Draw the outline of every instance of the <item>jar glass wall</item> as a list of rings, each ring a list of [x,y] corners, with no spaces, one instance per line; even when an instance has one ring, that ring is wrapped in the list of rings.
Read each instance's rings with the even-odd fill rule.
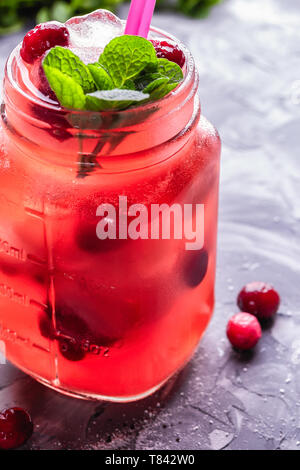
[[[186,50],[185,80],[174,92],[158,102],[120,112],[95,113],[63,110],[50,103],[43,102],[27,90],[26,77],[20,63],[18,46],[8,60],[4,84],[4,100],[1,110],[0,151],[0,339],[5,342],[7,358],[18,367],[54,389],[77,397],[129,402],[150,394],[186,363],[193,353],[210,319],[214,304],[220,140],[213,126],[201,115],[198,94],[198,77],[191,54]],[[201,230],[204,242],[187,250],[187,244],[192,245],[187,228]],[[116,236],[101,240],[103,230]],[[169,236],[163,236],[163,223],[169,231]],[[164,32],[152,30],[163,37],[170,38]],[[198,221],[200,207],[205,207]]]

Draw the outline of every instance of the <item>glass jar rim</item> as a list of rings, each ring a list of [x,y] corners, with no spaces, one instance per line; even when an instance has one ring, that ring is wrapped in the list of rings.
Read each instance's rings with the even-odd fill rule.
[[[185,57],[185,72],[183,81],[170,93],[159,100],[119,111],[101,111],[96,113],[105,116],[129,115],[132,113],[136,114],[140,112],[150,111],[164,106],[165,104],[178,99],[179,95],[183,95],[188,89],[191,81],[195,75],[195,63],[191,52],[183,43],[174,36],[159,28],[151,27],[151,33],[157,34],[159,38],[169,39],[177,44],[183,52]],[[36,105],[45,110],[50,110],[56,112],[65,112],[72,113],[72,115],[83,116],[94,114],[96,111],[70,109],[59,106],[43,100],[29,93],[23,89],[13,75],[13,63],[14,59],[19,58],[19,53],[21,46],[20,42],[13,50],[9,56],[6,65],[6,75],[11,85],[19,93],[31,104]]]

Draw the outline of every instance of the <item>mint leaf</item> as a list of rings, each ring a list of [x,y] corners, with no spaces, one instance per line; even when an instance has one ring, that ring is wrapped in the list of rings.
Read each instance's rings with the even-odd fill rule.
[[[91,74],[98,89],[99,90],[109,90],[114,88],[114,84],[110,76],[106,70],[98,63],[94,63],[96,64],[88,64],[88,68]]]
[[[61,105],[68,108],[79,109],[85,109],[95,111],[120,110],[125,109],[134,104],[158,100],[172,91],[180,82],[183,78],[183,72],[177,64],[166,59],[157,59],[155,50],[152,43],[141,37],[125,35],[113,39],[105,48],[97,63],[85,65],[71,50],[58,46],[52,48],[46,56],[43,62],[43,67],[47,78]]]
[[[166,77],[160,77],[151,82],[144,88],[143,92],[151,94],[151,98],[152,97],[154,90],[163,86],[165,86],[169,83],[169,79]]]
[[[128,107],[133,104],[143,101],[147,100],[150,96],[149,94],[145,94],[141,92],[133,90],[115,89],[111,90],[98,91],[86,95],[86,109],[93,111],[120,110],[124,109]]]
[[[64,48],[60,46],[56,46],[50,50],[43,61],[43,67],[49,66],[58,70],[64,74],[71,78],[80,85],[85,93],[93,92],[96,88],[94,80],[88,67],[81,61],[79,57],[74,54],[71,50]]]
[[[142,73],[135,79],[135,83],[138,90],[142,91],[145,93],[149,93],[150,97],[148,101],[154,101],[160,99],[165,96],[178,86],[178,85],[183,78],[183,73],[181,69],[177,64],[166,59],[158,59],[158,63],[157,72],[149,74]]]
[[[181,67],[177,64],[166,59],[160,58],[162,59],[158,59],[158,67],[157,72],[162,75],[169,78],[170,81],[174,83],[174,82],[179,83],[184,77],[183,78],[183,73]]]
[[[103,67],[100,63],[97,62],[93,64],[88,64],[87,68],[88,67],[92,75],[98,90],[111,90],[115,88],[113,81],[109,74]],[[121,88],[124,89],[129,89],[136,90],[135,82],[131,79],[127,79]]]
[[[141,77],[135,82],[137,89],[146,93],[150,93],[157,87],[164,83],[168,83],[169,82],[169,78],[163,76],[158,73],[154,73],[154,74],[145,75]]]
[[[166,82],[168,83],[163,83],[159,85],[152,90],[150,94],[150,100],[148,101],[156,101],[162,98],[168,94],[174,89],[178,86],[178,83],[174,83]],[[150,92],[149,90],[148,88],[148,92]]]
[[[136,90],[136,86],[134,81],[130,79],[128,80],[127,80],[121,88],[122,89],[132,90]]]
[[[56,68],[45,65],[43,65],[46,77],[52,89],[56,95],[61,105],[62,106],[69,109],[85,109],[85,104],[86,98],[83,91],[82,87],[72,78],[66,75]]]
[[[135,81],[137,88],[145,93],[149,93],[150,97],[148,101],[155,101],[160,99],[170,93],[173,89],[177,87],[180,82],[183,78],[183,73],[181,69],[177,64],[166,59],[158,59],[158,67],[156,73],[149,74],[145,74],[141,73],[139,77]]]
[[[128,79],[132,79],[138,76],[144,69],[155,69],[158,61],[155,50],[151,42],[141,37],[126,35],[115,38],[108,43],[105,48],[99,59],[99,63],[108,71],[113,81],[116,88],[121,88]]]
[[[155,72],[157,73],[147,73],[149,74],[141,73],[135,80],[135,85],[138,90],[143,91],[145,87],[149,85],[149,84],[157,79],[162,77],[159,73]]]

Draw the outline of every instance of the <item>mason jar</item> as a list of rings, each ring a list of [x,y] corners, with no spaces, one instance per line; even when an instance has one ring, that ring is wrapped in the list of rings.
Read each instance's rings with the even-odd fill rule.
[[[192,55],[178,40],[160,30],[152,29],[155,37],[176,40],[186,57],[185,78],[177,89],[159,101],[123,111],[99,113],[67,110],[45,101],[28,89],[28,79],[19,57],[20,45],[13,51],[6,64],[0,132],[0,340],[5,344],[6,356],[16,366],[47,386],[68,395],[83,398],[126,402],[142,398],[155,391],[190,359],[211,317],[214,304],[220,140],[214,127],[201,115],[198,93],[198,76]]]

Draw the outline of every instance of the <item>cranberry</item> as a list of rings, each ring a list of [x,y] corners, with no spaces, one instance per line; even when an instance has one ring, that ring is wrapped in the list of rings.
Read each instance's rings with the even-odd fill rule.
[[[47,311],[42,311],[40,315],[39,316],[38,323],[40,332],[43,337],[52,341],[56,338],[56,333],[52,323],[50,308],[49,307],[49,311],[47,308]]]
[[[82,318],[69,307],[65,305],[61,306],[57,304],[55,317],[56,323],[56,329],[53,328],[52,321],[51,308],[49,304],[46,310],[41,313],[39,319],[39,327],[41,335],[51,341],[55,339],[58,341],[59,350],[64,358],[74,362],[82,360],[85,356],[85,344],[88,343],[103,347],[113,344],[117,339],[100,334],[94,334],[89,327],[83,318]]]
[[[85,353],[81,346],[79,339],[81,338],[85,339],[88,332],[88,328],[84,321],[78,316],[74,314],[72,310],[67,307],[59,308],[61,307],[56,307],[56,331],[54,328],[52,322],[52,314],[50,305],[48,305],[47,309],[40,314],[39,321],[39,328],[42,336],[52,341],[52,340],[57,339],[59,345],[59,349],[62,355],[67,359],[73,361],[78,361],[84,359]]]
[[[54,22],[49,22],[40,24],[26,34],[23,41],[20,53],[24,61],[31,64],[38,58],[42,56],[45,52],[56,45],[67,46],[69,42],[69,30],[61,23],[53,21]]]
[[[153,40],[151,41],[156,51],[157,57],[160,58],[164,58],[176,63],[182,68],[185,62],[185,57],[183,52],[175,42],[170,42],[158,40]]]
[[[186,256],[186,261],[184,269],[185,280],[188,286],[192,287],[196,287],[202,282],[206,275],[208,266],[208,261],[209,259],[207,251],[204,249],[201,250],[188,252]]]
[[[248,312],[256,316],[260,319],[267,319],[273,316],[278,310],[280,303],[280,296],[273,287],[269,284],[262,282],[253,282],[246,285],[240,292],[238,296],[237,301],[239,308],[243,311]]]
[[[59,349],[61,353],[64,357],[66,359],[74,362],[82,360],[85,356],[85,352],[83,349],[83,347],[80,342],[73,338],[58,338]]]
[[[51,127],[43,130],[47,131],[52,137],[62,142],[73,137],[70,131],[69,132],[70,125],[67,120],[64,116],[65,114],[61,112],[56,112],[43,107],[38,105],[31,105],[32,113],[40,120],[49,124]]]
[[[128,239],[119,239],[119,225],[115,226],[115,221],[111,219],[107,218],[105,223],[111,228],[112,233],[116,232],[116,238],[110,238],[102,239],[98,238],[96,231],[97,223],[102,220],[97,218],[92,222],[88,222],[85,220],[80,221],[76,228],[75,239],[77,244],[80,249],[86,252],[99,253],[114,250],[119,248],[124,245],[124,243],[128,242]],[[119,212],[117,209],[117,221],[119,216]]]
[[[33,426],[31,418],[27,412],[21,408],[16,407],[0,412],[0,448],[6,450],[13,449],[22,445],[31,435],[33,431]]]
[[[256,317],[248,313],[244,312],[241,312],[233,316],[232,316],[228,323],[227,328],[227,336],[232,345],[237,348],[241,350],[248,350],[253,348],[257,343],[261,337],[262,332],[261,327]]]
[[[101,241],[97,238],[96,231],[96,223],[91,225],[85,224],[83,220],[81,223],[79,223],[75,233],[75,239],[78,246],[82,251],[94,253],[100,251],[102,246]]]
[[[113,239],[108,238],[104,240],[98,239],[96,232],[96,226],[94,225],[90,227],[87,226],[77,229],[76,237],[76,241],[80,249],[86,252],[95,253],[99,253],[113,250],[119,248],[120,245],[124,243],[125,240]]]
[[[49,97],[49,98],[57,103],[58,103],[55,93],[52,90],[47,79],[43,69],[42,64],[43,57],[37,59],[31,67],[29,72],[30,76],[30,79],[33,84],[45,97]]]

